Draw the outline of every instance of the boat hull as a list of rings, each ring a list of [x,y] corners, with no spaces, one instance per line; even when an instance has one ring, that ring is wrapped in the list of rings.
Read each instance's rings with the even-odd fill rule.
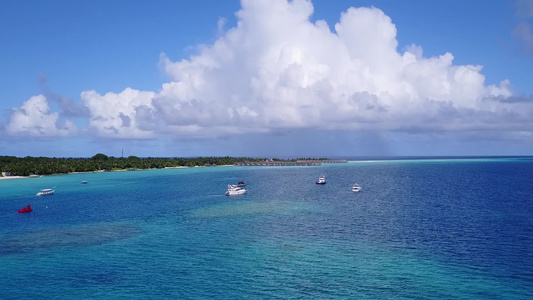
[[[236,196],[244,194],[247,190],[239,187],[236,185],[228,185],[228,189],[225,193],[226,196]]]
[[[24,213],[31,212],[33,210],[30,206],[29,204],[26,208],[20,209],[19,208],[18,213]]]
[[[35,195],[39,196],[45,196],[54,194],[54,190],[50,189],[44,189],[46,190],[42,190]]]
[[[243,189],[239,189],[241,190],[232,191],[228,191],[224,194],[227,196],[236,196],[241,195],[245,193],[246,193],[247,190]]]
[[[316,184],[326,184],[326,178],[325,176],[321,176],[316,182]]]

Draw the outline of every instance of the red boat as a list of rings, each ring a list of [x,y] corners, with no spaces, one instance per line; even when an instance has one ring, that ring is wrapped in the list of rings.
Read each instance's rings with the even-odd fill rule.
[[[22,213],[31,212],[33,210],[29,204],[28,204],[26,208],[20,209],[19,208],[18,213]]]

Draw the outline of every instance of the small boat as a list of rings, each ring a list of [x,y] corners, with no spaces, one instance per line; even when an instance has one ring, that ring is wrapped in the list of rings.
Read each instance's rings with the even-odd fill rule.
[[[40,196],[52,195],[54,192],[54,190],[50,189],[43,189],[35,195]]]
[[[89,182],[85,181],[81,181],[81,184],[87,184]]]
[[[237,184],[238,187],[242,187],[246,186],[246,185],[245,181],[239,181]]]
[[[18,213],[22,213],[31,212],[33,210],[29,204],[28,204],[26,208],[20,209],[19,208]]]
[[[358,192],[361,191],[362,188],[361,187],[359,184],[355,183],[352,187],[352,191],[354,192]]]
[[[244,194],[247,190],[239,187],[236,185],[228,185],[228,188],[225,194],[227,196],[235,196]]]
[[[320,176],[322,177],[319,177],[318,181],[316,181],[316,184],[326,184],[326,177],[324,176]]]

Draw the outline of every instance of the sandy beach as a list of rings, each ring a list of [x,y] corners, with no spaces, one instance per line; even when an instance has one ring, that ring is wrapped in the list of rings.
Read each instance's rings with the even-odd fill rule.
[[[58,175],[79,174],[88,173],[109,172],[115,172],[130,171],[151,170],[155,170],[158,168],[153,168],[155,169],[127,169],[113,170],[107,171],[103,170],[95,171],[79,172],[75,172],[60,174],[55,174],[53,175]],[[32,175],[30,176],[0,176],[0,180],[19,179],[32,178],[44,176],[46,175]],[[178,166],[176,167],[166,167],[162,169],[165,169],[190,168],[186,166]],[[219,167],[222,166],[233,166],[231,165],[219,165]],[[197,167],[205,167],[203,166],[194,166]]]
[[[0,176],[0,180],[16,179],[18,179],[31,178],[28,176],[2,176],[1,178]]]

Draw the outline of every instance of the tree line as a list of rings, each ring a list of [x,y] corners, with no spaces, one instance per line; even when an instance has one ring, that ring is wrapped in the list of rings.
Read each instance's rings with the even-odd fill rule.
[[[9,175],[14,176],[47,175],[54,174],[63,174],[77,172],[89,172],[100,171],[150,169],[156,169],[174,167],[217,166],[215,165],[232,165],[242,162],[257,162],[267,160],[264,158],[258,158],[242,157],[238,158],[226,156],[224,157],[168,158],[142,158],[135,156],[124,157],[117,158],[99,153],[90,158],[61,158],[33,157],[29,156],[22,158],[11,156],[0,156],[0,171]],[[276,161],[313,160],[317,158],[274,159]],[[327,158],[318,158],[318,160],[327,160]]]
[[[90,158],[61,158],[33,157],[29,156],[22,158],[11,156],[0,156],[0,171],[13,176],[47,175],[54,174],[61,174],[77,172],[89,172],[105,170],[105,171],[131,169],[150,169],[174,167],[190,167],[201,166],[232,165],[239,162],[251,161],[255,162],[265,160],[264,158],[249,158],[243,157],[239,158],[229,157],[223,157],[169,158],[142,158],[135,156],[130,156],[126,158],[121,157],[117,158],[100,153]]]

